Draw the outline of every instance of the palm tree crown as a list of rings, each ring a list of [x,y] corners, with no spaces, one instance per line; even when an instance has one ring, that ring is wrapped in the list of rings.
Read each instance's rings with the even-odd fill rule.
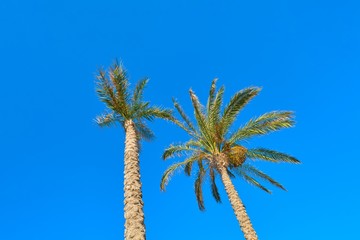
[[[174,164],[165,171],[162,177],[160,186],[163,191],[173,172],[182,167],[187,175],[191,174],[192,169],[196,169],[195,192],[200,211],[205,209],[202,193],[202,186],[206,177],[209,176],[212,195],[218,203],[221,201],[215,179],[221,168],[225,167],[228,175],[231,177],[240,176],[249,183],[260,188],[269,193],[271,192],[258,181],[263,180],[284,190],[283,186],[265,173],[252,166],[249,160],[253,160],[258,159],[273,162],[277,162],[300,163],[297,159],[289,155],[272,150],[261,148],[256,148],[248,149],[243,146],[243,142],[253,137],[263,135],[285,128],[293,127],[293,113],[289,111],[273,111],[252,119],[235,131],[229,131],[239,113],[249,101],[257,95],[261,89],[257,87],[252,87],[246,88],[236,93],[222,111],[224,88],[223,86],[216,92],[216,78],[212,82],[206,106],[202,105],[193,91],[190,89],[190,97],[194,110],[194,114],[196,121],[196,127],[185,113],[179,103],[173,100],[174,106],[177,110],[183,121],[176,121],[176,124],[186,131],[190,136],[190,140],[183,144],[173,145],[169,146],[163,154],[163,160],[176,156],[186,156],[185,160]],[[193,168],[194,163],[198,166]]]
[[[154,106],[150,106],[150,102],[143,101],[143,91],[148,82],[148,78],[138,81],[131,95],[129,87],[129,83],[126,72],[123,67],[116,62],[110,69],[107,77],[104,70],[99,71],[97,86],[96,90],[101,101],[104,102],[110,111],[101,115],[96,118],[96,122],[101,126],[109,126],[116,123],[120,123],[124,127],[126,121],[131,120],[135,125],[135,127],[140,138],[146,140],[150,140],[154,137],[154,133],[148,127],[145,123],[145,119],[151,121],[155,118],[172,119],[171,111],[169,110]]]
[[[145,125],[145,120],[152,120],[155,118],[161,118],[171,120],[171,111],[157,107],[150,106],[149,102],[145,102],[142,98],[144,89],[149,79],[141,80],[135,87],[134,91],[130,94],[128,80],[124,70],[117,62],[110,69],[108,76],[101,69],[97,78],[98,79],[97,92],[101,100],[106,104],[110,111],[96,118],[96,122],[101,126],[109,126],[116,123],[120,123],[123,127],[125,131],[124,168],[124,206],[125,228],[124,239],[129,240],[145,240],[145,229],[143,205],[140,175],[139,150],[139,141],[142,139],[149,140],[153,138],[155,134]]]

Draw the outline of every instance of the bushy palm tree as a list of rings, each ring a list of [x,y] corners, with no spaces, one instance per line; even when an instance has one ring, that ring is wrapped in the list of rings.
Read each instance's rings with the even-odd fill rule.
[[[293,127],[293,113],[289,111],[276,111],[267,113],[257,118],[252,119],[235,131],[230,130],[239,113],[249,101],[259,93],[260,88],[252,87],[244,89],[236,93],[222,111],[224,87],[221,87],[216,93],[216,79],[213,79],[206,107],[201,104],[194,92],[190,89],[190,96],[194,110],[196,125],[192,123],[179,104],[174,99],[174,105],[183,121],[175,122],[190,135],[190,140],[183,144],[172,145],[166,149],[163,155],[163,160],[176,156],[186,156],[185,160],[174,164],[165,171],[162,178],[160,187],[163,191],[171,175],[178,168],[183,168],[186,174],[190,175],[193,169],[196,171],[195,192],[200,210],[204,210],[202,188],[205,178],[209,177],[212,194],[217,202],[222,202],[215,179],[218,174],[223,183],[234,212],[246,239],[251,240],[259,239],[251,223],[244,206],[230,179],[236,176],[240,176],[249,183],[269,193],[271,192],[260,183],[259,178],[284,190],[283,186],[268,175],[251,165],[251,160],[258,159],[278,163],[278,162],[299,163],[297,159],[289,155],[264,148],[256,148],[248,149],[243,146],[243,142],[253,137],[267,134],[285,128]]]
[[[125,240],[140,240],[145,239],[145,229],[141,185],[139,159],[139,142],[141,139],[150,140],[155,136],[146,124],[146,120],[150,121],[156,118],[171,119],[171,111],[150,105],[149,102],[143,101],[143,91],[149,79],[140,80],[133,90],[132,94],[129,89],[129,83],[123,67],[116,62],[110,69],[107,75],[104,70],[100,70],[97,79],[97,92],[100,100],[106,104],[108,111],[95,119],[99,126],[109,126],[117,123],[124,128],[125,132],[124,176],[124,206],[125,228]]]

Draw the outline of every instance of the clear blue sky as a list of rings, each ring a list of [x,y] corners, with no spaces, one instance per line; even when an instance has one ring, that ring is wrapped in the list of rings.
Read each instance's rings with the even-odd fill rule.
[[[238,124],[270,110],[295,110],[297,127],[250,141],[251,146],[262,146],[290,153],[303,161],[302,165],[275,165],[257,162],[257,166],[284,184],[288,193],[275,189],[271,196],[240,181],[235,183],[260,238],[265,240],[342,239],[360,239],[358,231],[360,209],[358,137],[359,133],[360,13],[358,1],[216,1],[212,0],[172,1],[124,1],[120,0],[80,1],[11,0],[0,2],[0,66],[1,70],[0,167],[0,240],[123,239],[123,148],[124,136],[121,128],[99,129],[92,120],[103,111],[104,107],[95,94],[94,76],[98,68],[109,66],[115,58],[120,58],[128,70],[132,83],[147,75],[151,79],[145,97],[154,104],[171,107],[171,98],[176,97],[187,111],[191,111],[188,90],[191,86],[204,102],[212,78],[219,77],[219,83],[226,86],[226,100],[239,89],[249,86],[263,86],[263,91],[246,109],[240,117]],[[180,174],[173,177],[165,193],[159,191],[159,181],[162,173],[170,163],[160,160],[162,150],[171,143],[185,141],[187,136],[173,125],[160,121],[150,124],[158,136],[154,142],[142,144],[141,163],[148,240],[243,239],[229,203],[221,189],[224,200],[222,204],[215,204],[209,191],[205,191],[206,212],[198,211],[193,188],[193,179]]]

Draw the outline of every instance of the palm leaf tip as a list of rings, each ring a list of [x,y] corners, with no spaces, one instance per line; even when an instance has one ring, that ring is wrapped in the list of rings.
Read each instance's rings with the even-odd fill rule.
[[[180,115],[181,117],[185,122],[187,126],[187,127],[180,123],[175,119],[173,119],[173,122],[183,128],[185,127],[187,132],[194,132],[195,130],[195,129],[189,118],[180,105],[176,100],[176,99],[173,98],[172,100],[175,108]]]
[[[101,127],[103,127],[110,126],[110,125],[115,123],[115,120],[113,114],[104,114],[99,116],[98,115],[95,119],[95,122]]]
[[[204,108],[202,104],[201,104],[198,98],[192,90],[191,89],[189,90],[190,94],[190,98],[194,109],[194,113],[197,124],[198,124],[199,132],[209,140],[211,138],[211,134],[209,130],[207,122],[205,117],[204,110],[203,112]]]
[[[160,186],[161,191],[165,191],[166,190],[166,186],[169,181],[169,179],[172,173],[176,168],[177,167],[172,166],[168,168],[164,173],[161,179]]]
[[[165,160],[169,158],[169,157],[173,155],[170,150],[166,149],[163,154],[162,157],[163,160]]]
[[[222,85],[219,90],[213,98],[213,100],[209,106],[208,109],[208,118],[211,126],[214,127],[218,125],[220,118],[220,114],[223,101],[223,96],[225,89],[224,85],[223,87]]]
[[[213,104],[214,99],[215,95],[216,87],[216,83],[218,79],[216,78],[214,78],[211,84],[210,91],[209,90],[209,95],[207,105],[207,107],[208,113],[210,109],[212,104]]]
[[[214,78],[212,81],[209,94],[210,99],[212,97],[214,97],[214,94],[216,90],[216,84],[218,80],[218,78]]]
[[[141,100],[142,98],[144,89],[149,81],[149,79],[147,78],[144,79],[138,82],[134,90],[133,97],[133,101],[136,102]]]
[[[194,104],[198,107],[202,106],[201,105],[199,100],[197,96],[193,90],[191,88],[189,91],[190,97],[193,103]],[[199,110],[202,109],[201,107]]]

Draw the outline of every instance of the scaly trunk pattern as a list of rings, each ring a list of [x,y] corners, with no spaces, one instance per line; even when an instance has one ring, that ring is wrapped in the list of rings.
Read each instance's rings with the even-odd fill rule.
[[[219,169],[222,181],[225,187],[225,189],[231,204],[242,231],[246,240],[258,240],[257,234],[256,233],[251,223],[244,206],[236,190],[233,185],[231,180],[227,172],[226,167],[222,166]]]
[[[138,139],[134,123],[130,120],[125,121],[125,130],[126,134],[125,141],[124,172],[124,206],[125,228],[125,240],[145,240],[145,228],[144,219],[143,204],[141,186],[140,176],[139,153],[139,146]]]

